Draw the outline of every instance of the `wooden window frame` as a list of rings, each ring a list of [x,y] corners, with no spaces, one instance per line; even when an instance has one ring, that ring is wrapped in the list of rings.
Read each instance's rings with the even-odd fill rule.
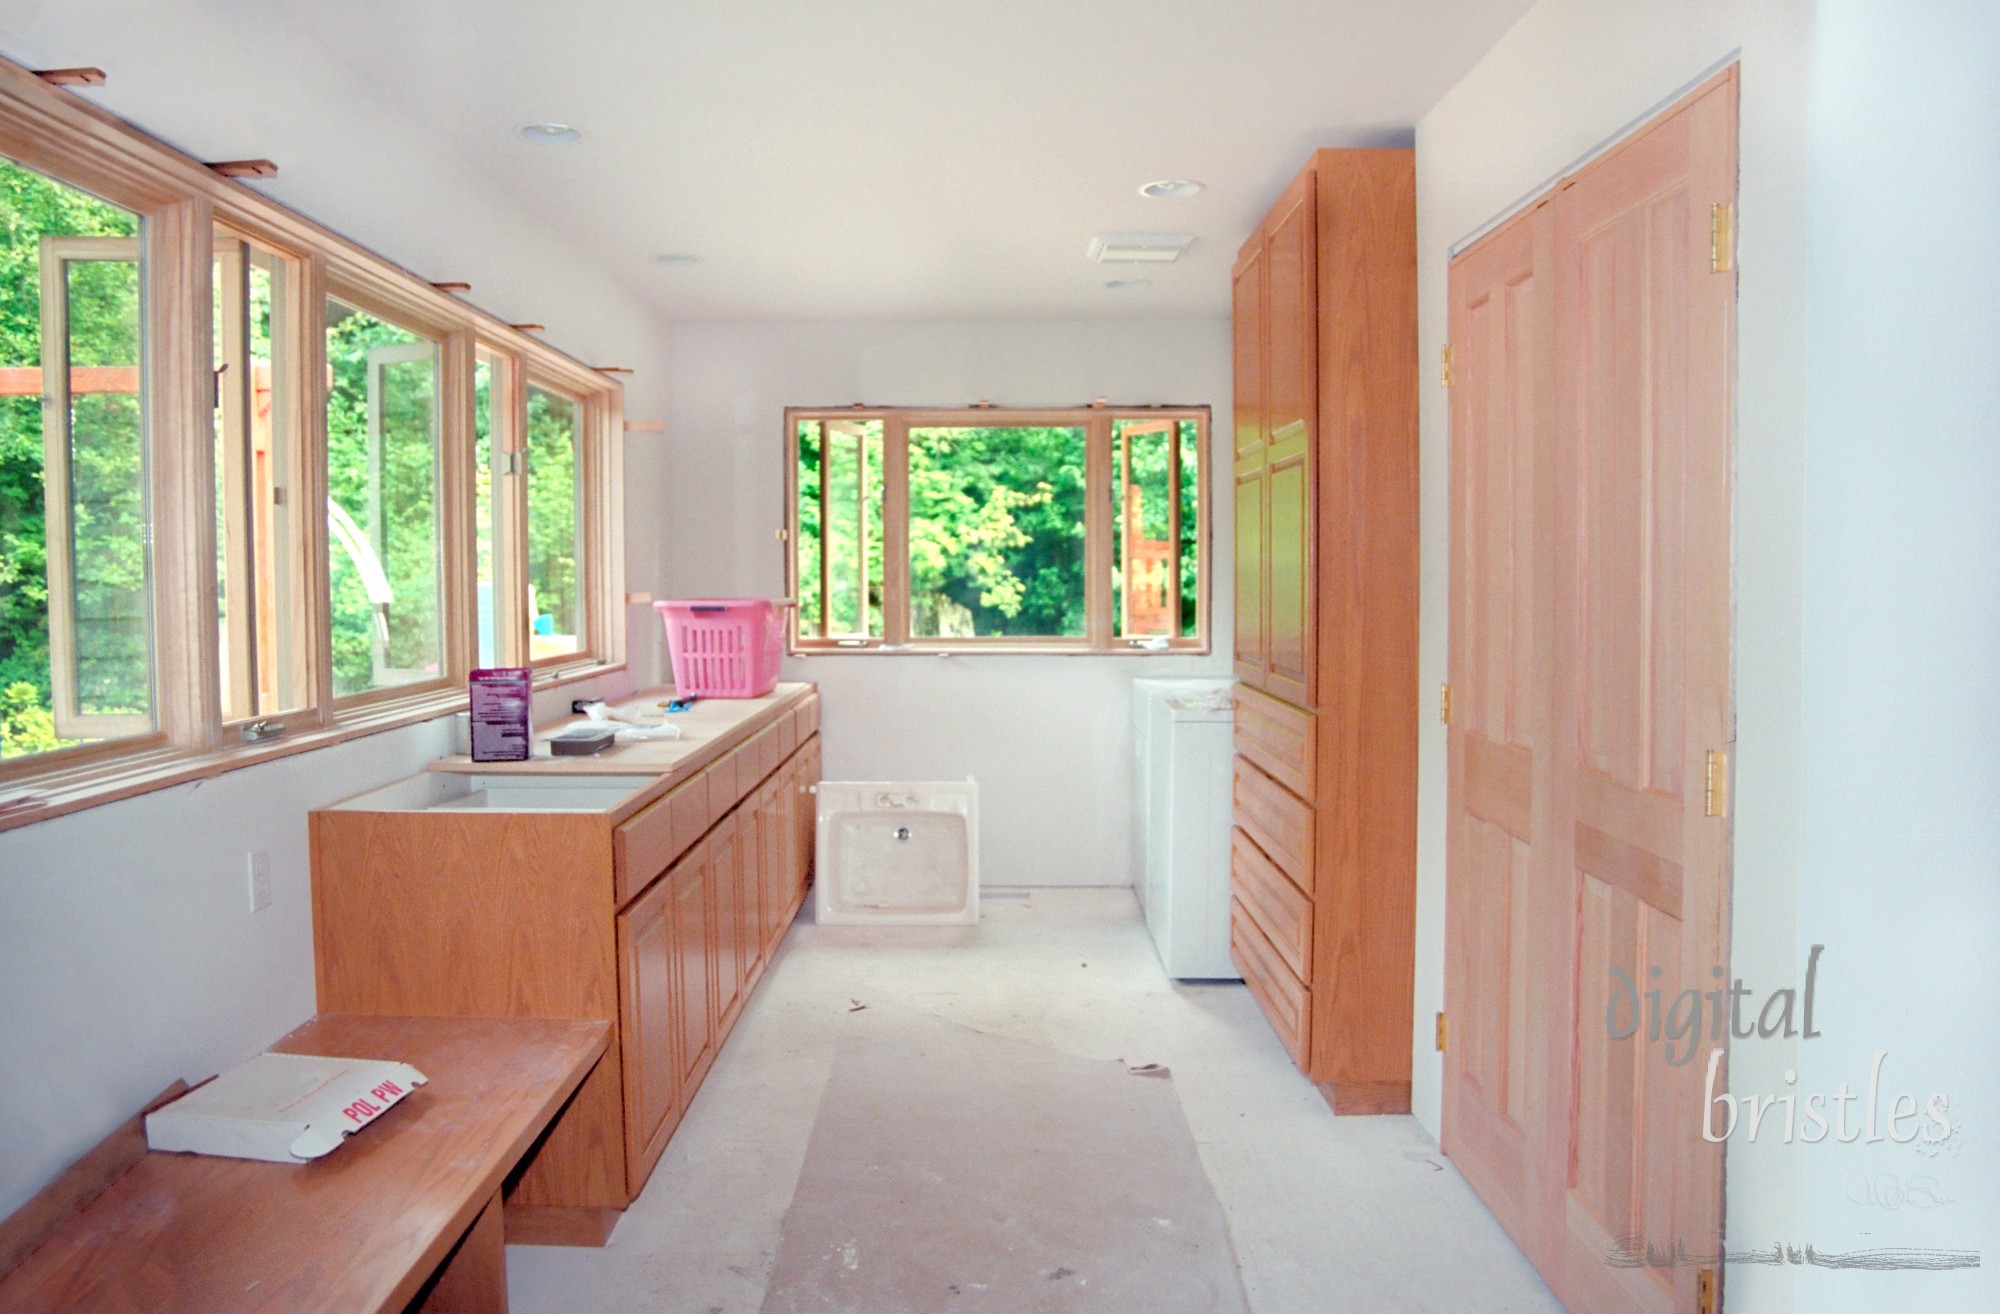
[[[538,687],[604,674],[625,666],[622,485],[623,400],[619,382],[231,179],[12,62],[0,60],[0,156],[140,216],[143,347],[141,384],[152,551],[153,728],[149,732],[0,761],[0,830],[461,710],[467,705],[464,679],[477,657],[472,421],[474,352],[485,346],[586,404],[579,482],[586,511],[582,542],[584,650],[537,666]],[[326,517],[302,512],[325,504],[325,304],[329,295],[438,339],[441,676],[426,683],[333,697]],[[286,391],[293,437],[304,633],[310,673],[299,710],[261,719],[280,736],[249,742],[243,720],[223,721],[220,675],[216,513],[213,267],[217,228],[292,262],[291,330],[297,345]]]
[[[793,655],[1010,654],[1167,656],[1205,655],[1211,651],[1212,511],[1208,475],[1211,458],[1211,408],[1205,405],[1132,407],[1092,406],[1064,408],[793,407],[784,411],[785,517],[781,539],[787,592],[794,602],[800,599],[798,495],[799,426],[802,422],[881,421],[883,433],[883,633],[866,638],[803,634],[801,607],[793,606],[788,627],[788,652]],[[1086,443],[1085,532],[1085,634],[1081,636],[985,636],[941,639],[910,634],[908,434],[913,427],[1058,427],[1083,429]],[[1195,631],[1152,647],[1150,639],[1116,636],[1111,579],[1116,521],[1113,511],[1113,435],[1116,422],[1125,421],[1193,421],[1196,426],[1197,502]]]

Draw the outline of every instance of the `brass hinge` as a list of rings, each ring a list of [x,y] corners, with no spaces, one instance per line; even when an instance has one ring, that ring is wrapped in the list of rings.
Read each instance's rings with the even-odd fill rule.
[[[1440,711],[1440,719],[1443,724],[1450,726],[1452,717],[1452,685],[1446,681],[1441,688]]]
[[[1717,1314],[1717,1294],[1716,1271],[1710,1267],[1698,1270],[1697,1283],[1696,1314]]]
[[[1704,810],[1707,817],[1719,817],[1727,815],[1728,764],[1726,754],[1720,750],[1712,749],[1707,752],[1704,791]]]
[[[789,538],[788,530],[784,528],[779,528],[775,530],[775,538],[779,541],[787,541]]]
[[[1711,207],[1711,272],[1727,272],[1733,269],[1733,206],[1727,203],[1717,203]]]
[[[1436,1015],[1436,1050],[1441,1053],[1445,1052],[1447,1043],[1447,1012],[1439,1011]]]
[[[1452,349],[1449,343],[1443,346],[1441,353],[1441,375],[1442,385],[1448,389],[1453,386],[1452,363]]]

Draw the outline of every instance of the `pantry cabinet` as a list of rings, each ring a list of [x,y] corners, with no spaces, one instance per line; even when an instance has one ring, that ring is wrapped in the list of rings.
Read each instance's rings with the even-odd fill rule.
[[[473,780],[491,794],[524,775],[581,782],[546,809],[471,806],[432,777],[415,778],[311,814],[318,999],[321,1012],[600,1018],[614,1023],[613,1044],[533,1154],[507,1195],[506,1228],[512,1243],[603,1244],[619,1214],[641,1190],[805,898],[810,873],[814,786],[819,773],[818,698],[810,686],[788,685],[766,699],[697,704],[681,744],[636,746],[624,760],[519,764],[516,776],[485,766]],[[576,805],[593,788],[617,800],[598,811]],[[438,765],[461,774],[474,769],[463,761]]]
[[[1417,484],[1414,158],[1408,150],[1328,150],[1315,153],[1242,248],[1234,270],[1237,756],[1232,851],[1232,956],[1290,1053],[1339,1113],[1406,1112],[1409,1105],[1415,838]]]

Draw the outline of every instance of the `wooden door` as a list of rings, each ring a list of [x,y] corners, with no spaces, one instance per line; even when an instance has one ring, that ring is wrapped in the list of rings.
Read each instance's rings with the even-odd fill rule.
[[[711,971],[711,899],[713,863],[708,840],[704,840],[677,864],[670,875],[673,963],[672,1001],[680,1085],[683,1096],[691,1093],[710,1048],[713,1026]]]
[[[1549,974],[1535,975],[1535,928],[1566,920],[1566,886],[1544,862],[1552,823],[1546,774],[1552,740],[1553,582],[1550,454],[1554,443],[1554,210],[1545,200],[1453,262],[1449,284],[1451,362],[1451,587],[1446,1006],[1453,1030],[1444,1057],[1443,1147],[1525,1253],[1547,1271],[1553,1243],[1538,1152],[1564,1137],[1548,1120],[1563,1091],[1548,1071],[1549,1046],[1570,1001]]]
[[[618,918],[617,934],[620,965],[620,1042],[624,1082],[625,1138],[628,1189],[636,1196],[664,1147],[678,1099],[681,1071],[673,993],[675,947],[672,907],[676,879],[671,871]]]
[[[1235,510],[1234,669],[1237,679],[1261,689],[1266,683],[1267,640],[1264,604],[1265,449],[1268,435],[1263,404],[1265,381],[1265,268],[1262,230],[1247,243],[1234,272],[1233,301],[1234,389],[1233,397]]]
[[[1613,1040],[1606,1020],[1615,967],[1671,1001],[1681,990],[1713,990],[1709,968],[1727,964],[1728,822],[1704,811],[1708,755],[1730,740],[1730,464],[1733,274],[1712,268],[1711,207],[1734,205],[1736,108],[1734,70],[1577,179],[1556,204],[1558,392],[1557,714],[1563,748],[1551,776],[1559,815],[1573,822],[1551,838],[1573,898],[1562,953],[1576,1001],[1568,1021],[1570,1162],[1563,1198],[1565,1300],[1592,1311],[1693,1310],[1698,1268],[1608,1267],[1603,1258],[1611,1245],[1633,1238],[1668,1253],[1712,1254],[1720,1245],[1722,1149],[1700,1136],[1708,1041],[1680,1067],[1646,1031]]]
[[[1453,438],[1450,773],[1445,1146],[1568,1306],[1598,1314],[1694,1311],[1702,1265],[1607,1263],[1636,1246],[1664,1256],[1714,1254],[1722,1237],[1721,1149],[1700,1135],[1710,1046],[1612,1031],[1632,1021],[1632,1002],[1608,1020],[1618,975],[1664,998],[1715,987],[1709,968],[1727,964],[1728,826],[1704,798],[1710,756],[1729,742],[1731,360],[1735,286],[1726,247],[1711,251],[1711,207],[1734,205],[1736,86],[1732,69],[1555,190],[1550,198],[1464,255],[1452,268]]]
[[[1309,169],[1291,186],[1272,213],[1267,247],[1266,391],[1263,416],[1269,432],[1264,455],[1261,582],[1266,666],[1262,687],[1276,697],[1308,710],[1316,705],[1316,562],[1313,509],[1318,390],[1315,174]]]

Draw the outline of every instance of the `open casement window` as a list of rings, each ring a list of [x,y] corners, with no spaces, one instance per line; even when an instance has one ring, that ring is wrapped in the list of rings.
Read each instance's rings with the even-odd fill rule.
[[[795,410],[787,413],[790,522],[786,571],[796,599],[793,650],[1199,651],[1206,648],[1206,534],[1200,511],[1200,478],[1207,438],[1206,408],[1153,408],[1137,411],[1094,407],[1059,410]]]
[[[583,400],[534,381],[526,387],[524,452],[526,573],[521,600],[527,622],[530,663],[540,664],[574,658],[587,648],[585,518],[582,496],[584,488],[586,407]]]
[[[326,330],[330,385],[327,406],[328,524],[335,694],[339,696],[446,680],[443,592],[438,341],[335,299],[329,299]]]
[[[145,428],[140,389],[139,244],[137,237],[44,236],[40,241],[39,284],[40,301],[43,500],[47,578],[48,658],[54,735],[60,740],[87,741],[146,734],[155,727]]]
[[[309,645],[309,593],[305,586],[306,532],[299,519],[301,455],[297,369],[299,292],[297,263],[219,229],[215,239],[214,288],[219,668],[224,722],[277,717],[310,706],[313,677]]]
[[[794,473],[798,492],[794,520],[798,635],[843,646],[862,646],[883,636],[883,424],[881,420],[803,419],[796,422]]]
[[[1130,640],[1179,639],[1198,634],[1199,584],[1198,494],[1200,441],[1196,422],[1184,419],[1115,420],[1113,427],[1114,574],[1116,637]]]

